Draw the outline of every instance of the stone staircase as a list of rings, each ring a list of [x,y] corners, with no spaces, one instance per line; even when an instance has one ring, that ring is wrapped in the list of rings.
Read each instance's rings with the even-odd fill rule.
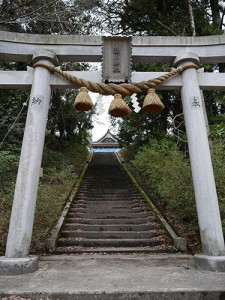
[[[55,254],[97,253],[174,253],[176,250],[151,210],[146,204],[131,182],[128,176],[119,162],[114,153],[94,153],[93,157],[69,211],[56,247]]]

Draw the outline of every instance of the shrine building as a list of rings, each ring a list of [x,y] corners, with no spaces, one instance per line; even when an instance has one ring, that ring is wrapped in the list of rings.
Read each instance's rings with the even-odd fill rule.
[[[120,151],[120,147],[116,137],[110,133],[109,129],[103,137],[102,137],[98,140],[94,142],[90,143],[89,147],[92,152],[118,152]]]

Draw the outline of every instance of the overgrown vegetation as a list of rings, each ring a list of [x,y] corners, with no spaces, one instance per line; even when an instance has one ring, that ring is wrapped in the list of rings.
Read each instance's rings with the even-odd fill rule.
[[[189,160],[185,153],[178,148],[174,138],[169,137],[165,137],[161,139],[151,139],[149,143],[144,146],[138,151],[134,153],[127,148],[123,151],[123,155],[128,164],[148,193],[155,204],[161,211],[180,236],[185,236],[192,251],[197,253],[200,249],[200,242],[197,215]],[[224,184],[225,178],[225,151],[224,141],[216,139],[212,143],[212,156],[214,168],[222,221],[224,231],[225,233],[225,188]]]
[[[85,145],[81,145],[75,142],[51,137],[51,141],[47,139],[43,157],[43,175],[40,179],[34,226],[31,248],[31,252],[36,253],[44,253],[44,244],[47,237],[60,215],[63,207],[74,184],[77,176],[81,170],[86,160],[88,153],[87,147]],[[18,165],[19,156],[18,153],[10,151],[1,151],[0,154],[0,246],[3,251],[5,247],[13,197],[14,188]]]

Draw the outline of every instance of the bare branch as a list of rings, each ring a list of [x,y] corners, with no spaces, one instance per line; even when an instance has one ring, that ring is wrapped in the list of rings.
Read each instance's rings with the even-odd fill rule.
[[[56,9],[54,6],[54,10],[55,14],[57,20],[58,19],[60,26],[62,31],[64,31],[64,29],[60,19],[60,17],[57,13]]]
[[[9,20],[4,21],[0,21],[0,24],[6,24],[15,23],[18,19],[22,19],[27,17],[37,12],[50,5],[58,1],[59,0],[53,0],[55,1],[51,1],[51,2],[46,4],[31,12],[20,16],[17,16],[16,18]]]
[[[158,23],[169,31],[175,36],[179,35],[170,28],[163,24],[161,21],[157,20],[155,21]]]

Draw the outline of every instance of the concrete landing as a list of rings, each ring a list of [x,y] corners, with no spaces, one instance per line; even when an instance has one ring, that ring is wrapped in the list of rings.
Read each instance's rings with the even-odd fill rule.
[[[9,299],[9,295],[16,295],[23,298],[40,299],[64,299],[87,300],[91,299],[102,300],[135,299],[167,300],[171,299],[176,300],[195,300],[199,299],[203,300],[225,300],[225,273],[196,270],[193,266],[193,257],[188,255],[179,254],[165,255],[151,255],[145,254],[121,255],[115,255],[84,254],[77,256],[49,256],[41,257],[39,263],[39,270],[33,273],[14,276],[0,276],[0,299],[4,298]]]

